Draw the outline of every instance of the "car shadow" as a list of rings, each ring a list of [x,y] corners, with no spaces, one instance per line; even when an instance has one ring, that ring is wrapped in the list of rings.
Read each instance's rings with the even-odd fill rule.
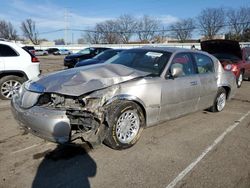
[[[63,145],[59,145],[55,150],[51,151],[49,150],[42,153],[35,154],[32,158],[36,159],[44,157],[43,161],[42,161],[37,170],[37,172],[32,184],[32,188],[47,187],[79,187],[90,188],[90,183],[88,177],[95,177],[96,173],[97,166],[94,160],[90,157],[88,153],[91,149],[87,146],[80,146],[72,145],[68,146]]]

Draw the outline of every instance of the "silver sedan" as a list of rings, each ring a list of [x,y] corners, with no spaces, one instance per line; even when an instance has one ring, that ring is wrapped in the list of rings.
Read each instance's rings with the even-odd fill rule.
[[[16,119],[20,125],[35,135],[51,141],[63,144],[64,143],[80,141],[88,142],[94,146],[103,142],[112,148],[117,149],[124,149],[133,146],[138,140],[144,128],[150,126],[200,110],[209,109],[214,112],[222,111],[225,106],[227,100],[231,98],[235,93],[236,89],[235,78],[232,72],[224,71],[218,59],[212,56],[207,53],[193,50],[174,48],[144,47],[146,48],[131,49],[118,54],[104,63],[91,66],[81,67],[54,73],[26,82],[12,100],[12,111]]]

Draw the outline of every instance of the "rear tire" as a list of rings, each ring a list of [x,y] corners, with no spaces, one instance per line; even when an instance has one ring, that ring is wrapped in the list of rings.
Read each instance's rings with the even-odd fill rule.
[[[138,105],[133,102],[127,101],[118,101],[113,104],[110,108],[107,115],[108,126],[107,135],[104,141],[105,144],[114,149],[119,150],[128,148],[133,146],[139,139],[142,131],[145,126],[145,118],[143,114],[142,109]]]
[[[0,98],[6,100],[11,99],[16,92],[17,92],[22,84],[25,80],[21,77],[16,76],[12,75],[8,75],[10,76],[5,76],[0,79]]]
[[[237,87],[240,88],[242,84],[243,80],[243,71],[241,71],[239,76],[236,80]]]
[[[226,95],[226,90],[223,88],[219,88],[219,90],[218,91],[213,105],[210,109],[210,111],[215,112],[221,112],[224,108],[226,104],[227,94]]]

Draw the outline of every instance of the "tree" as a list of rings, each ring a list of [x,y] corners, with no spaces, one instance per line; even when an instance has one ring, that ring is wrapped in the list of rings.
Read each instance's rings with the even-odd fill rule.
[[[139,20],[138,21],[138,29],[137,33],[140,41],[143,42],[150,42],[155,36],[157,28],[158,30],[159,28],[159,21],[147,15],[145,15]]]
[[[246,42],[250,42],[250,27],[243,32],[242,41]]]
[[[84,38],[79,38],[77,41],[78,44],[84,44],[85,42]]]
[[[117,19],[117,28],[122,41],[122,43],[128,43],[131,38],[133,35],[133,31],[137,29],[137,23],[136,18],[133,17],[133,16],[126,14],[122,15]]]
[[[170,24],[171,34],[172,36],[177,39],[181,42],[185,42],[186,40],[191,38],[192,37],[192,33],[194,29],[194,23],[193,19],[189,18],[190,19],[184,19],[175,23],[171,25]]]
[[[224,26],[225,22],[225,11],[221,8],[208,8],[203,10],[202,10],[198,17],[197,18],[198,24],[201,34],[203,34],[204,35],[206,39],[213,39],[219,32]]]
[[[27,19],[21,23],[21,29],[23,33],[24,36],[30,40],[33,44],[38,45],[40,42],[38,38],[38,31],[37,33],[36,28],[35,21],[34,21],[31,19]]]
[[[238,40],[242,40],[244,31],[246,31],[249,27],[250,29],[250,7],[242,7],[237,10],[233,9],[228,10],[227,13],[228,22],[230,26],[230,30],[228,35],[230,38],[231,39]]]
[[[6,21],[2,20],[0,20],[0,38],[2,38],[10,40],[16,40],[18,38],[17,33],[17,32],[14,28],[12,24],[9,22],[7,23]]]
[[[85,39],[85,40],[87,43],[96,44],[102,43],[101,38],[101,33],[97,31],[97,27],[95,25],[95,29],[94,27],[93,31],[89,31],[85,32],[86,33],[81,36]]]
[[[101,39],[103,43],[114,44],[120,43],[121,41],[120,37],[118,33],[118,25],[116,20],[107,20],[107,21],[100,23],[99,22],[96,26],[97,33],[98,31],[101,35]]]

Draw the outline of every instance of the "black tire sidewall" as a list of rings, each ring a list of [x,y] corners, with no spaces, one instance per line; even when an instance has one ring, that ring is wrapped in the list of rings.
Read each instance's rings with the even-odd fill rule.
[[[127,101],[123,101],[118,103],[120,104],[116,106],[110,113],[109,120],[108,124],[109,124],[108,132],[107,136],[105,140],[105,143],[109,146],[114,149],[125,149],[130,147],[134,145],[139,139],[142,131],[145,126],[145,119],[143,113],[141,109],[138,105],[133,102]],[[121,143],[118,139],[116,134],[116,130],[117,122],[119,118],[122,114],[123,113],[129,110],[135,110],[138,115],[140,122],[140,126],[137,134],[133,140],[131,142],[127,143]]]

